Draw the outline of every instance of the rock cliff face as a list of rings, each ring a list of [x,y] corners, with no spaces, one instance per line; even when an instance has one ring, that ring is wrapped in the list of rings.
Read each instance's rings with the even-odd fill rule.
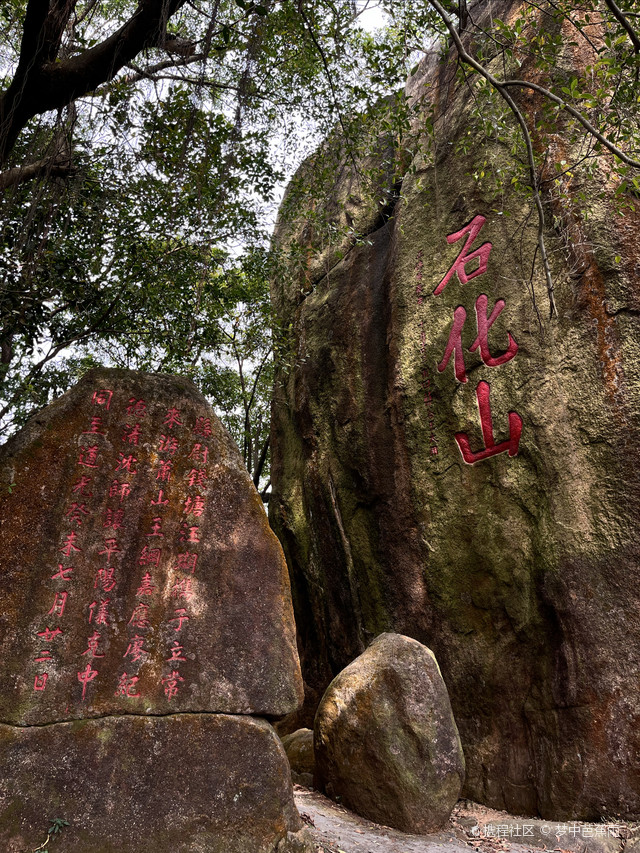
[[[431,647],[441,666],[464,747],[467,771],[464,794],[492,806],[557,819],[640,814],[640,698],[640,547],[636,530],[640,500],[640,264],[640,215],[628,209],[624,218],[614,211],[605,161],[600,162],[590,185],[576,186],[563,177],[564,198],[546,199],[558,231],[548,234],[559,316],[548,322],[545,288],[538,273],[530,282],[536,239],[527,200],[510,189],[515,166],[507,147],[485,140],[481,126],[470,114],[470,89],[455,89],[450,65],[426,62],[408,83],[411,97],[436,113],[436,139],[429,156],[420,154],[406,167],[400,190],[382,154],[375,190],[368,195],[347,165],[340,171],[326,202],[329,220],[367,236],[322,245],[305,213],[281,221],[277,238],[282,248],[296,246],[303,262],[273,284],[273,302],[282,325],[293,329],[288,363],[281,366],[273,412],[273,497],[270,513],[289,562],[307,696],[307,723],[325,685],[383,630],[408,635]],[[559,141],[548,154],[551,165],[568,155]],[[380,192],[398,203],[380,213]],[[568,55],[565,62],[580,65],[584,58]],[[535,102],[521,99],[524,110],[535,109]]]

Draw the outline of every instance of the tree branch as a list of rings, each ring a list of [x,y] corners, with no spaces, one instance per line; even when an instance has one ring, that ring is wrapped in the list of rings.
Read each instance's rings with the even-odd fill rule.
[[[332,97],[344,138],[353,167],[357,176],[360,176],[360,172],[356,158],[353,152],[339,106],[339,103],[329,65],[321,45],[318,40],[309,20],[304,10],[303,4],[303,0],[298,0],[297,6],[300,15],[321,59],[330,88]]]
[[[428,0],[445,24],[456,47],[460,59],[473,68],[496,89],[505,101],[513,113],[521,129],[526,147],[530,178],[530,186],[533,194],[535,206],[538,214],[538,225],[537,240],[545,275],[550,309],[550,318],[557,314],[557,309],[555,304],[553,280],[551,274],[544,238],[545,218],[538,185],[532,141],[525,119],[520,110],[502,83],[496,78],[466,51],[451,18],[438,0]]]
[[[0,173],[0,192],[35,178],[48,176],[63,177],[73,175],[76,170],[69,159],[61,160],[47,160],[45,159],[23,166],[10,169]]]
[[[62,9],[57,3],[47,16],[47,0],[29,0],[18,69],[10,85],[0,98],[0,163],[5,161],[20,131],[31,118],[40,113],[64,107],[73,100],[95,89],[101,84],[110,80],[143,49],[157,45],[165,31],[169,18],[184,4],[185,0],[140,0],[137,9],[129,20],[107,39],[77,56],[54,63],[52,53],[60,45],[54,24],[59,27],[64,12],[67,22],[73,7],[73,0],[68,0]]]
[[[635,160],[627,155],[593,126],[580,112],[549,90],[537,84],[528,81],[518,80],[508,80],[500,83],[496,80],[496,85],[500,87],[513,87],[528,88],[541,94],[558,105],[573,117],[596,139],[600,142],[616,157],[627,165],[640,169],[640,161]]]
[[[616,4],[615,0],[605,0],[606,5],[627,33],[633,45],[635,53],[640,53],[640,38],[631,25],[620,8]]]
[[[266,460],[270,442],[270,436],[268,434],[262,448],[253,476],[253,482],[256,488],[258,488],[260,479]]]

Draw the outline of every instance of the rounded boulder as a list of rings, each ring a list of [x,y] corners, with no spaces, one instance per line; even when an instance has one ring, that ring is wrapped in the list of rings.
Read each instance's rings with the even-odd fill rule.
[[[327,689],[318,708],[314,724],[315,786],[363,817],[408,832],[419,834],[435,830],[446,822],[461,792],[465,770],[463,751],[446,688],[434,655],[425,645],[402,635],[386,633],[377,637],[367,650],[336,676]]]
[[[291,768],[292,782],[311,788],[313,782],[314,764],[313,730],[306,728],[302,728],[282,737],[282,742]]]

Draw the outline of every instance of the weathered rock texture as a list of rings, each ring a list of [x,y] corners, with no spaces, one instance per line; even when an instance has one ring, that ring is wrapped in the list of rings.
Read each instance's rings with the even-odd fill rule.
[[[329,215],[343,239],[324,245],[304,217],[279,223],[278,243],[306,261],[273,284],[273,302],[283,328],[293,328],[287,362],[280,369],[273,412],[273,499],[270,512],[290,565],[308,707],[291,725],[306,725],[326,684],[381,631],[396,631],[421,641],[435,652],[447,685],[467,760],[466,796],[497,808],[554,818],[598,819],[601,814],[640,815],[640,543],[636,532],[640,508],[640,266],[640,211],[615,212],[604,160],[588,183],[576,186],[566,174],[550,207],[559,231],[548,233],[559,317],[549,322],[543,278],[537,271],[533,286],[541,318],[534,309],[529,278],[536,242],[528,201],[511,189],[511,176],[518,169],[506,146],[485,140],[482,125],[470,115],[470,88],[456,88],[452,67],[435,62],[423,64],[408,87],[415,102],[424,101],[416,127],[433,104],[437,137],[431,152],[397,168],[406,170],[396,208],[379,211],[380,190],[368,195],[346,162],[328,195],[347,201],[343,212]],[[455,319],[461,320],[466,311],[460,350],[443,363]],[[502,452],[467,465],[462,455],[466,436],[471,454],[496,445]],[[485,250],[455,274],[435,293],[461,254]],[[480,324],[498,307],[483,352],[476,344]],[[549,150],[549,168],[571,156],[559,142]],[[567,51],[566,67],[590,60]],[[390,169],[385,197],[398,195]],[[478,398],[484,410],[485,436],[481,433]],[[489,436],[488,392],[495,439]],[[536,109],[536,103],[522,97],[524,110]],[[367,235],[356,244],[348,230]],[[472,223],[481,230],[457,235]],[[322,199],[312,206],[317,221]]]
[[[37,415],[0,450],[0,574],[4,599],[0,614],[0,781],[0,847],[12,851],[34,850],[44,840],[50,817],[70,822],[59,844],[61,853],[216,851],[295,853],[308,848],[293,802],[288,761],[270,724],[230,714],[281,715],[296,709],[303,695],[286,563],[237,448],[196,388],[185,379],[112,370],[89,372],[75,388]]]
[[[433,653],[417,641],[395,634],[382,634],[354,661],[331,682],[318,707],[314,725],[314,738],[316,759],[315,780],[317,786],[355,812],[376,822],[415,834],[424,834],[440,828],[447,822],[460,794],[464,778],[464,758],[447,691]]]
[[[282,742],[291,768],[292,782],[310,787],[313,783],[313,777],[315,764],[314,747],[314,735],[312,729],[303,728],[282,737]]]
[[[165,853],[303,853],[308,850],[302,823],[293,802],[288,762],[274,730],[266,722],[246,717],[211,714],[180,714],[157,718],[126,716],[22,728],[0,725],[0,759],[3,771],[0,777],[0,847],[7,853],[31,851],[43,842],[52,817],[65,818],[69,824],[50,848],[81,853]]]
[[[0,613],[0,648],[5,687],[0,694],[0,722],[22,724],[44,723],[116,713],[164,713],[196,711],[282,715],[299,706],[301,685],[288,580],[283,555],[234,443],[197,390],[188,380],[101,369],[87,374],[75,388],[38,415],[0,450],[0,553],[4,603]]]

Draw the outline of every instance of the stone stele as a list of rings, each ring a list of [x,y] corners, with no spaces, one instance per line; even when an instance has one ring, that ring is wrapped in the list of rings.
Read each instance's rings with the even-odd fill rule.
[[[366,650],[331,682],[318,707],[314,727],[315,771],[314,779],[318,787],[349,808],[368,819],[411,833],[424,834],[443,827],[459,797],[464,779],[464,758],[448,695],[437,663],[431,651],[416,641],[396,634],[381,634]]]
[[[7,850],[35,849],[53,816],[69,819],[64,849],[83,851],[208,850],[266,851],[291,849],[285,835],[298,830],[286,757],[269,724],[226,714],[279,716],[294,710],[301,702],[302,688],[288,578],[282,552],[237,449],[196,387],[183,378],[102,369],[89,372],[71,391],[34,416],[0,451],[0,572],[3,594],[0,622],[3,686],[0,696],[0,835]]]
[[[0,697],[0,722],[21,725],[46,723],[118,713],[164,714],[182,711],[282,715],[297,707],[302,695],[288,580],[282,553],[235,445],[194,386],[184,379],[101,369],[87,374],[76,387],[35,417],[0,450],[0,566],[4,599],[0,620],[0,641],[5,685]]]

